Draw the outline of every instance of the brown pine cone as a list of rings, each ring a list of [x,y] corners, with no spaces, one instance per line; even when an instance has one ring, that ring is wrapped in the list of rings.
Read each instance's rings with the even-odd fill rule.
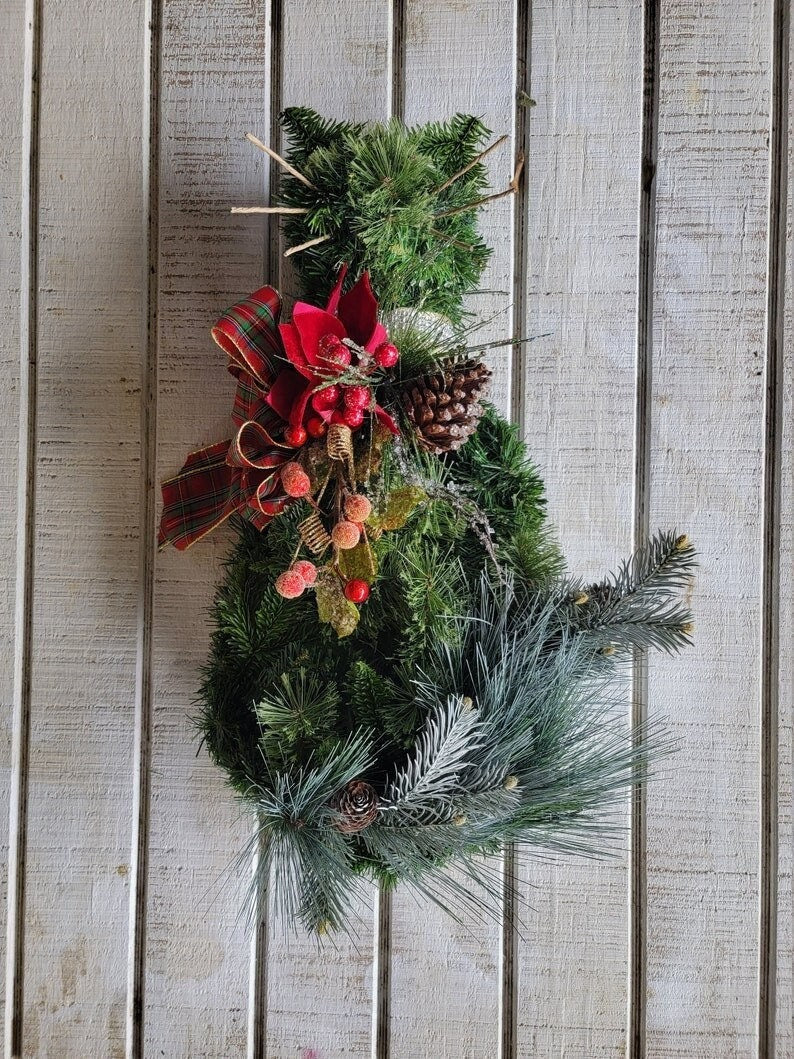
[[[362,830],[374,821],[378,808],[378,800],[374,788],[369,784],[361,780],[352,780],[331,800],[331,806],[342,817],[334,822],[336,829],[345,834],[351,834]]]
[[[487,392],[491,371],[482,361],[468,361],[457,364],[450,362],[414,381],[403,391],[402,398],[405,411],[416,432],[420,445],[436,456],[460,448],[476,430],[483,411],[480,400]]]

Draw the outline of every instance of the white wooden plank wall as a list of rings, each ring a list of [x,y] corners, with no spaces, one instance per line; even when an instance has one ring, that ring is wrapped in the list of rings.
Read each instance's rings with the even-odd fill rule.
[[[791,143],[789,16],[787,0],[487,0],[264,0],[6,1],[1,10],[0,205],[1,408],[0,529],[0,883],[6,927],[5,1056],[10,1057],[500,1059],[536,1056],[718,1059],[792,1057],[792,407],[792,198],[785,179]],[[696,538],[702,565],[691,597],[698,623],[694,650],[638,669],[628,714],[667,715],[681,749],[626,817],[626,836],[608,861],[520,855],[521,924],[455,924],[400,890],[388,902],[370,886],[359,903],[359,937],[325,944],[286,934],[273,915],[252,938],[237,919],[242,890],[227,875],[251,828],[196,742],[189,716],[209,636],[205,618],[231,537],[223,530],[186,554],[152,551],[157,485],[196,446],[225,436],[233,387],[208,331],[220,310],[267,279],[295,292],[274,225],[226,211],[268,196],[274,169],[241,138],[248,129],[278,145],[277,110],[301,102],[336,117],[422,121],[470,110],[510,141],[488,158],[495,189],[507,184],[518,151],[528,154],[522,193],[485,211],[484,230],[496,249],[475,308],[492,319],[487,337],[538,336],[528,347],[494,353],[496,403],[518,421],[547,480],[550,511],[571,566],[591,577],[611,568],[645,527],[676,525]]]
[[[22,1034],[12,1034],[13,1054],[124,1054],[131,758],[137,622],[139,416],[144,275],[140,262],[141,202],[141,4],[128,4],[123,13],[109,2],[94,3],[89,11],[57,1],[40,11],[38,20],[39,98],[32,129],[37,141],[37,171],[28,184],[36,224],[38,288],[30,334],[36,381],[35,408],[21,400],[22,413],[37,419],[27,485],[36,492],[32,518],[18,528],[20,542],[29,534],[34,547],[29,639],[22,646],[30,660],[30,683],[21,687],[30,724],[29,758],[21,796],[27,801],[27,837],[10,897],[24,884],[24,977],[8,1016],[22,1015]]]
[[[0,701],[3,707],[0,725],[0,765],[3,771],[0,835],[3,923],[5,927],[8,903],[9,831],[9,802],[13,729],[15,720],[13,708],[15,675],[15,585],[16,579],[18,441],[24,404],[20,389],[20,345],[24,329],[22,315],[26,305],[21,289],[21,273],[25,206],[23,200],[26,178],[23,167],[25,137],[23,131],[25,100],[25,14],[23,0],[5,4],[0,13],[0,37],[17,43],[17,47],[5,57],[0,78],[3,106],[0,110],[0,137],[5,147],[0,163],[0,208],[3,220],[0,230],[0,309],[4,323],[0,355],[3,382],[0,399],[0,445],[7,456],[0,469],[2,500],[0,507],[0,646],[2,661],[0,668]],[[4,960],[6,933],[3,929],[2,956]],[[4,990],[0,1004],[6,1003]]]
[[[157,297],[158,306],[157,481],[180,466],[186,451],[226,436],[232,387],[223,359],[209,338],[209,328],[223,308],[261,283],[265,248],[261,227],[243,224],[228,212],[230,206],[259,198],[266,170],[238,132],[268,122],[267,9],[249,4],[214,6],[180,1],[163,8],[159,83],[153,86],[159,102],[159,231]],[[208,650],[207,613],[220,560],[229,544],[228,531],[220,531],[203,547],[179,556],[173,549],[159,553],[155,569],[152,671],[151,819],[148,840],[148,896],[146,921],[140,926],[145,938],[143,1035],[137,1055],[237,1055],[245,1053],[248,1021],[249,942],[237,915],[243,889],[225,888],[233,854],[246,842],[248,827],[205,754],[197,755],[189,719],[197,671]]]
[[[760,883],[758,841],[760,820],[759,733],[760,669],[757,659],[761,611],[764,359],[768,211],[771,3],[740,11],[717,5],[701,11],[671,3],[661,20],[661,82],[652,390],[650,511],[652,521],[677,519],[679,510],[690,512],[687,524],[703,555],[693,596],[699,649],[667,666],[651,661],[650,696],[668,716],[681,745],[678,764],[648,800],[649,1043],[663,1055],[724,1056],[726,1052],[751,1053],[756,1032],[759,962],[757,928]],[[720,39],[719,50],[704,51],[703,41]]]
[[[635,377],[635,322],[637,295],[637,222],[642,93],[642,10],[630,0],[605,3],[542,2],[532,5],[532,93],[538,104],[531,117],[528,183],[528,293],[525,332],[544,336],[530,345],[526,359],[525,434],[549,484],[550,513],[571,566],[596,579],[612,568],[631,547]],[[611,860],[525,859],[521,878],[543,930],[526,945],[522,948],[519,969],[519,1037],[521,1054],[601,1056],[625,1053],[628,981],[628,834]],[[582,944],[597,923],[597,944]]]

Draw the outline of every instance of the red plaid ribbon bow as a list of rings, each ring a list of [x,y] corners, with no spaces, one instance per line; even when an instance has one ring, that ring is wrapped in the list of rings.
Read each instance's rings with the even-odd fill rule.
[[[234,437],[191,453],[179,473],[162,484],[163,505],[158,542],[161,548],[171,542],[178,550],[184,550],[218,526],[236,511],[262,529],[290,500],[281,490],[279,468],[291,458],[292,448],[274,440],[271,432],[284,427],[284,422],[265,400],[284,354],[278,324],[281,305],[278,292],[267,285],[226,311],[212,330],[212,337],[230,358],[229,371],[238,379],[232,416],[237,431]]]

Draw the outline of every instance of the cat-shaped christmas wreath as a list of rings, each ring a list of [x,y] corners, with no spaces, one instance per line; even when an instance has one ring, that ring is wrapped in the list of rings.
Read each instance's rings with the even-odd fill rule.
[[[477,234],[477,210],[487,199],[484,126],[472,116],[418,127],[334,123],[295,107],[281,116],[290,144],[278,205],[246,210],[282,213],[304,296],[284,322],[280,294],[266,286],[226,311],[212,331],[237,381],[231,438],[191,454],[179,475],[164,484],[161,541],[184,549],[232,515],[238,535],[215,603],[211,653],[204,672],[199,723],[206,747],[252,815],[251,850],[258,852],[250,909],[270,891],[289,918],[318,933],[345,927],[350,899],[362,879],[409,884],[454,913],[463,907],[499,912],[498,875],[485,857],[509,843],[575,851],[598,851],[613,827],[614,809],[623,792],[644,775],[648,755],[665,742],[657,731],[630,731],[619,706],[629,660],[637,649],[678,650],[690,641],[691,617],[677,596],[690,578],[694,553],[686,536],[660,532],[612,576],[594,585],[568,575],[545,521],[543,485],[515,430],[486,400],[490,373],[462,301],[476,286],[490,252]]]

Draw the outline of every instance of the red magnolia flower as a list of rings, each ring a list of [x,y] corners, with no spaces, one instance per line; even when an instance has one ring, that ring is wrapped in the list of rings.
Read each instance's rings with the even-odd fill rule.
[[[329,376],[344,370],[344,365],[322,356],[322,342],[327,347],[330,341],[349,338],[371,355],[388,339],[387,331],[378,320],[378,304],[371,290],[368,272],[363,274],[346,295],[340,293],[348,269],[346,264],[340,270],[335,286],[324,309],[300,301],[295,304],[291,322],[278,325],[287,357],[292,367],[282,370],[273,383],[266,399],[271,406],[292,428],[303,427],[312,394],[329,381]],[[374,405],[373,412],[394,434],[400,433],[394,421],[380,406]],[[314,408],[311,412],[329,423],[334,413],[334,408]]]

